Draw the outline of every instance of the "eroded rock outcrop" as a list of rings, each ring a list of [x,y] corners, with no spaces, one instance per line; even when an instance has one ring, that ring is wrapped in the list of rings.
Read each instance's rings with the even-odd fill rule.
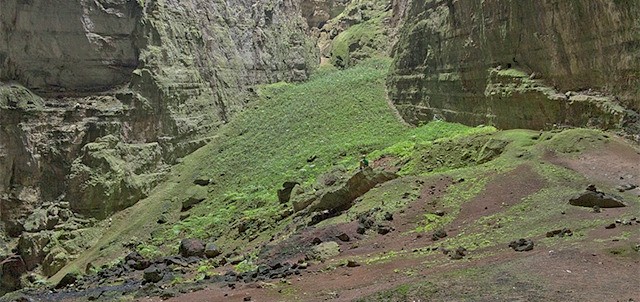
[[[405,119],[413,124],[438,118],[469,124],[492,124],[501,128],[547,128],[562,124],[611,128],[623,128],[632,133],[640,132],[638,113],[640,106],[637,89],[639,64],[637,43],[640,39],[636,27],[640,9],[635,1],[606,1],[584,3],[579,1],[536,1],[526,2],[500,1],[414,1],[394,0],[394,13],[399,16],[406,14],[394,52],[395,60],[388,83],[390,96]]]
[[[241,1],[124,1],[64,1],[30,2],[7,0],[0,14],[0,159],[0,212],[5,230],[17,237],[22,230],[21,221],[44,200],[68,200],[74,209],[90,216],[103,217],[141,199],[175,160],[205,144],[209,135],[242,108],[251,95],[250,86],[264,82],[304,80],[316,60],[313,42],[306,36],[306,25],[298,1],[263,1],[256,3]]]
[[[317,60],[314,42],[306,35],[307,25],[301,13],[300,1],[258,1],[152,0],[140,1],[118,0],[30,1],[8,0],[2,2],[0,13],[0,247],[11,249],[22,234],[30,238],[41,233],[52,234],[62,242],[77,242],[62,249],[50,244],[44,251],[24,240],[24,252],[30,269],[45,262],[45,275],[53,274],[68,259],[89,245],[82,235],[85,220],[77,216],[103,218],[142,199],[177,160],[207,143],[215,130],[239,112],[253,95],[252,86],[261,83],[304,80]],[[64,205],[64,218],[48,213],[53,205]]]

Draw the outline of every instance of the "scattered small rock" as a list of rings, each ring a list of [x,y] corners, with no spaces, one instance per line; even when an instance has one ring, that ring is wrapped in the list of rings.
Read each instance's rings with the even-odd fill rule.
[[[508,246],[518,252],[528,251],[532,250],[534,246],[534,242],[532,240],[528,239],[521,239],[523,238],[516,240],[511,242]]]
[[[312,244],[315,245],[317,245],[323,242],[322,241],[320,238],[316,237],[315,236],[312,240]]]
[[[467,252],[466,248],[462,247],[458,247],[455,251],[450,251],[447,253],[449,257],[453,260],[459,260],[465,257],[467,253],[465,252]]]
[[[638,185],[634,184],[626,184],[618,186],[616,188],[619,192],[623,192],[627,191],[632,190],[638,187]]]
[[[252,299],[252,297],[251,296],[247,296],[243,298],[243,301],[251,301]]]
[[[606,226],[605,225],[605,229],[612,229],[616,228],[616,224],[614,223],[612,223],[610,224]]]
[[[346,242],[350,241],[350,238],[346,233],[342,233],[336,236],[339,240],[340,240],[344,242]]]
[[[564,229],[553,230],[546,233],[546,237],[552,237],[556,236],[561,237],[568,236],[572,236],[573,234],[571,230],[567,228],[562,228]]]
[[[448,236],[446,232],[442,229],[441,229],[439,230],[438,230],[432,234],[432,240],[435,241],[439,240],[440,239],[444,238]]]
[[[378,234],[383,235],[385,235],[391,232],[392,230],[393,229],[389,226],[385,225],[379,225],[377,230]]]
[[[348,267],[357,267],[361,265],[357,262],[358,261],[353,260],[348,260],[347,264],[345,265]]]
[[[209,258],[214,258],[222,254],[222,253],[218,247],[213,243],[209,243],[205,246],[205,250],[204,252],[206,257]]]
[[[198,178],[194,180],[193,183],[200,186],[206,186],[214,182],[211,179],[207,178]]]
[[[445,215],[447,213],[442,210],[437,210],[432,213],[434,214],[441,217]]]
[[[594,205],[596,206],[593,206],[593,213],[601,213],[601,209],[598,205]]]
[[[384,215],[384,219],[387,221],[392,221],[393,219],[393,214],[389,212],[386,212]]]

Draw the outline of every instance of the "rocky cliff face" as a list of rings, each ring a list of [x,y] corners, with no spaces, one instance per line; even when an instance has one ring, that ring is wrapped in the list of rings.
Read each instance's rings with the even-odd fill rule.
[[[203,145],[216,130],[244,106],[251,96],[251,86],[267,82],[304,80],[317,60],[314,43],[306,35],[307,26],[298,1],[284,0],[247,1],[243,0],[191,1],[161,0],[78,0],[30,1],[6,0],[0,11],[0,219],[0,247],[4,247],[5,235],[17,237],[24,233],[63,230],[62,220],[48,220],[47,210],[38,211],[59,204],[85,216],[103,218],[142,199],[177,159]],[[36,219],[42,227],[26,229],[27,222]]]
[[[609,128],[621,127],[632,133],[638,133],[638,113],[640,107],[638,70],[640,66],[639,30],[640,5],[633,1],[508,1],[474,1],[470,0],[420,1],[394,0],[394,12],[399,15],[405,14],[400,39],[394,49],[395,61],[389,81],[390,96],[404,117],[413,123],[439,118],[470,124],[490,123],[502,128],[548,128],[555,124],[590,125]]]

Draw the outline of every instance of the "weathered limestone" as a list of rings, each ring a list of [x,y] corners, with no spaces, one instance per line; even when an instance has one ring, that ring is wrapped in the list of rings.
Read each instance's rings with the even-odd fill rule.
[[[51,275],[89,244],[80,230],[88,224],[76,214],[101,219],[144,198],[177,160],[207,143],[211,135],[245,106],[253,94],[252,86],[268,82],[305,80],[318,59],[314,43],[306,34],[307,24],[301,13],[300,1],[178,0],[68,0],[35,1],[5,0],[0,11],[0,248],[10,250],[23,232],[26,238],[48,232],[64,232],[65,241],[73,243],[61,250],[53,244],[40,249],[40,242],[23,241],[23,253],[30,269],[41,264],[46,275]],[[64,204],[64,219],[48,212],[52,203],[55,209]]]
[[[162,0],[132,1],[121,0],[29,1],[8,0],[3,2],[0,15],[0,149],[0,228],[17,237],[22,232],[24,220],[42,201],[67,200],[75,211],[100,218],[131,205],[145,196],[172,163],[206,143],[210,135],[244,106],[250,97],[252,85],[266,82],[304,80],[317,61],[313,42],[306,34],[306,26],[298,1],[210,1],[200,0],[184,1]]]
[[[577,0],[561,1],[418,1],[394,0],[394,15],[406,14],[394,52],[395,58],[388,84],[391,98],[407,121],[414,123],[439,118],[469,124],[492,124],[502,128],[549,128],[556,124],[582,125],[623,128],[632,133],[640,132],[637,120],[640,107],[637,71],[640,67],[640,49],[636,46],[640,40],[640,34],[637,30],[640,8],[635,1],[608,1],[586,2]]]

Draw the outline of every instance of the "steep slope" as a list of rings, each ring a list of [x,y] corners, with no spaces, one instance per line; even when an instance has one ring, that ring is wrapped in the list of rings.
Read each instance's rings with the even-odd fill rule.
[[[491,124],[501,128],[550,128],[554,125],[586,125],[607,128],[624,128],[633,135],[639,134],[638,113],[640,106],[638,99],[638,49],[634,46],[640,38],[636,29],[640,9],[635,1],[602,1],[598,2],[570,1],[534,1],[530,2],[461,0],[457,1],[396,1],[396,15],[406,14],[394,52],[394,63],[389,80],[390,96],[404,117],[412,123],[431,120],[434,116],[468,124]]]

